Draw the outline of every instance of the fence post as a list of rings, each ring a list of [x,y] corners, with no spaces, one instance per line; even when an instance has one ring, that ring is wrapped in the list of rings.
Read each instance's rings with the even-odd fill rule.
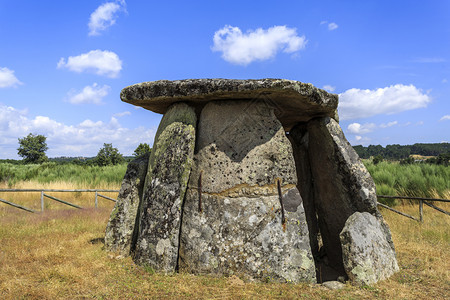
[[[96,189],[95,194],[95,208],[98,208],[98,192]]]
[[[41,212],[45,211],[44,210],[44,191],[41,191]]]
[[[423,200],[420,200],[419,203],[419,210],[420,218],[420,222],[423,222]]]

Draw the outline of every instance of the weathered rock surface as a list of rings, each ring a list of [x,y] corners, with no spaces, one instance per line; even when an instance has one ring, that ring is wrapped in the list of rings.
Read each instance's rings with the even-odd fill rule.
[[[291,146],[285,135],[282,125],[275,117],[272,109],[261,103],[254,103],[249,107],[246,101],[228,101],[226,102],[212,102],[206,105],[202,112],[199,124],[197,150],[191,174],[183,212],[179,264],[180,270],[193,273],[203,273],[231,275],[236,274],[258,279],[297,282],[302,281],[315,282],[314,263],[309,245],[308,230],[301,198],[296,186],[296,175]],[[282,223],[282,213],[277,191],[277,179],[282,181],[283,200],[286,222],[284,227]]]
[[[347,219],[355,212],[366,212],[381,217],[377,209],[377,201],[374,181],[354,150],[345,138],[339,124],[331,118],[319,118],[308,122],[309,142],[309,157],[314,184],[314,199],[321,234],[330,265],[338,271],[344,273],[341,245],[339,235]]]
[[[121,100],[159,113],[165,113],[167,109],[172,103],[182,101],[186,102],[200,110],[207,102],[221,100],[233,100],[261,101],[275,109],[275,114],[287,131],[298,122],[305,122],[315,117],[337,117],[337,112],[338,96],[317,88],[310,84],[297,81],[280,79],[239,80],[231,79],[189,79],[172,81],[164,80],[140,83],[124,88],[121,93]]]
[[[195,131],[197,119],[194,110],[184,103],[177,103],[171,106],[161,121],[158,129],[150,158],[144,196],[141,207],[139,234],[134,255],[134,260],[141,264],[147,264],[157,270],[167,272],[174,272],[177,264],[178,251],[182,206],[193,158],[195,143]]]
[[[318,242],[319,230],[314,199],[313,177],[312,176],[311,165],[309,159],[309,134],[307,130],[307,123],[300,123],[293,127],[289,133],[288,137],[292,145],[298,181],[297,186],[302,196],[305,213],[308,226],[310,243],[313,256],[317,258],[319,255],[319,246]]]
[[[345,284],[342,283],[338,281],[325,281],[327,282],[323,282],[322,285],[323,286],[331,290],[339,290],[345,287]]]
[[[351,281],[354,283],[362,285],[371,285],[380,280],[386,279],[399,270],[397,263],[394,249],[391,246],[391,242],[385,233],[385,228],[376,217],[366,212],[356,212],[348,218],[340,235],[342,246],[343,260],[345,269]]]
[[[317,276],[319,282],[347,278],[359,284],[371,284],[389,276],[398,269],[390,231],[377,209],[377,202],[373,180],[346,139],[337,121],[337,96],[301,82],[276,79],[248,80],[206,79],[146,82],[122,89],[121,100],[164,114],[156,136],[146,175],[142,175],[142,162],[137,166],[131,165],[122,186],[121,198],[112,214],[105,239],[109,248],[126,254],[132,252],[137,263],[149,265],[158,271],[172,272],[178,269],[184,272],[205,274],[236,275],[253,279],[295,282],[314,282]],[[278,191],[278,182],[281,189],[282,201]],[[337,284],[325,283],[333,289]],[[138,219],[133,227],[132,218]]]
[[[121,187],[116,204],[112,212],[106,228],[105,241],[105,246],[107,250],[117,252],[124,256],[129,255],[134,246],[136,239],[137,230],[135,230],[136,218],[138,211],[140,200],[142,198],[143,190],[149,159],[149,153],[135,159],[129,163]]]

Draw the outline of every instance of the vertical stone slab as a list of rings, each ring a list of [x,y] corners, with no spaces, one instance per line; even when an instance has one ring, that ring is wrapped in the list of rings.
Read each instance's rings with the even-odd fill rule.
[[[314,199],[314,194],[313,181],[311,167],[309,160],[309,134],[307,130],[307,123],[299,123],[290,130],[288,137],[292,145],[298,181],[297,187],[302,197],[308,226],[310,243],[313,256],[318,256],[319,251],[318,238],[319,230]]]
[[[351,281],[356,284],[361,285],[372,285],[379,281],[389,277],[399,270],[394,249],[391,246],[391,242],[386,234],[381,222],[374,216],[366,212],[362,213],[356,212],[347,219],[345,226],[340,234],[340,238],[342,245],[344,267]]]
[[[313,120],[308,123],[309,141],[309,154],[314,183],[314,190],[315,204],[318,214],[319,225],[326,253],[331,266],[339,272],[345,272],[343,264],[341,242],[339,236],[348,218],[355,212],[367,212],[380,218],[382,218],[377,209],[377,201],[374,183],[370,175],[356,153],[346,139],[338,123],[332,119],[327,117]],[[388,239],[390,240],[390,233]]]
[[[196,116],[193,108],[184,103],[175,103],[168,110],[163,117],[158,129],[150,158],[144,196],[142,201],[139,228],[139,233],[133,260],[140,264],[146,264],[159,271],[168,272],[174,272],[177,265],[180,226],[181,222],[182,205],[192,164],[195,144],[196,128]]]
[[[107,250],[117,252],[124,256],[128,256],[133,248],[136,241],[136,236],[137,232],[135,229],[136,218],[138,214],[139,203],[142,197],[144,184],[149,160],[149,155],[148,153],[135,159],[128,164],[127,168],[115,206],[111,214],[106,228],[105,241],[105,246]]]
[[[228,101],[215,101],[207,104],[201,112],[195,160],[190,177],[189,185],[184,206],[180,245],[179,267],[181,271],[199,274],[237,275],[262,280],[297,282],[301,281],[315,282],[315,269],[309,243],[308,232],[301,196],[296,187],[296,176],[291,144],[287,140],[283,127],[274,115],[273,108],[262,102]],[[282,212],[277,190],[277,180],[281,180],[286,225],[282,225]]]

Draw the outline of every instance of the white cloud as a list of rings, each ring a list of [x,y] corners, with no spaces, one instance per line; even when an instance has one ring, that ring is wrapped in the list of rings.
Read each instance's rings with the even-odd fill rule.
[[[447,83],[448,81],[445,77],[443,80],[442,78],[442,83]]]
[[[450,115],[444,115],[440,120],[440,121],[449,120],[450,120]]]
[[[18,138],[22,138],[30,133],[41,134],[46,136],[49,149],[47,153],[48,157],[63,156],[95,156],[104,143],[112,143],[114,147],[117,147],[122,154],[131,155],[135,149],[140,143],[144,142],[152,144],[156,130],[143,127],[133,128],[126,128],[122,126],[116,118],[112,117],[109,122],[86,120],[76,125],[69,125],[53,120],[46,116],[41,116],[29,117],[26,110],[19,110],[9,106],[0,105],[0,157],[5,158],[17,158]]]
[[[1,68],[0,69],[0,88],[13,87],[17,87],[17,86],[22,84],[22,82],[20,82],[14,74],[14,71],[9,69],[5,67]]]
[[[265,30],[261,28],[243,33],[238,27],[226,26],[215,32],[213,39],[214,44],[211,51],[222,52],[222,58],[231,63],[241,65],[247,65],[252,62],[258,60],[262,61],[273,58],[280,50],[286,53],[293,53],[305,48],[307,42],[305,36],[298,36],[295,28],[289,28],[285,26],[275,26]]]
[[[338,25],[336,23],[332,22],[328,24],[328,28],[330,31],[334,30],[338,28]]]
[[[125,111],[123,112],[114,114],[113,116],[116,117],[121,117],[129,115],[131,115],[131,112],[127,111]]]
[[[328,30],[332,31],[333,30],[337,29],[339,27],[338,24],[334,23],[335,22],[330,22],[330,23],[327,21],[321,21],[320,24],[321,25],[329,24],[327,26]]]
[[[122,68],[122,62],[116,53],[107,50],[103,51],[98,49],[76,56],[69,56],[67,60],[63,58],[61,58],[57,65],[57,68],[66,68],[74,72],[80,73],[85,71],[92,72],[96,74],[113,78],[117,77]]]
[[[92,86],[88,86],[84,87],[82,91],[77,94],[75,90],[71,90],[68,94],[68,102],[73,104],[77,104],[90,103],[100,105],[98,104],[103,104],[102,100],[108,93],[111,87],[107,85],[99,86],[95,82]]]
[[[393,122],[389,122],[386,124],[383,123],[382,125],[381,123],[379,127],[382,128],[386,128],[394,126],[398,124],[398,121],[391,121]]]
[[[359,135],[364,134],[371,132],[376,129],[376,125],[373,123],[366,123],[362,125],[359,123],[353,123],[349,125],[348,125],[347,129],[349,132],[350,133]]]
[[[100,32],[105,30],[116,23],[117,15],[119,11],[125,11],[125,6],[126,4],[124,0],[120,1],[110,2],[105,3],[99,6],[90,16],[88,25],[89,29],[89,35],[92,36],[100,35]]]
[[[323,88],[324,89],[330,92],[333,92],[334,91],[336,87],[334,86],[328,85],[324,85]]]
[[[380,114],[392,114],[408,110],[425,107],[431,100],[431,98],[413,85],[396,84],[388,87],[371,90],[368,89],[364,90],[353,88],[348,90],[343,93],[339,94],[340,101],[339,104],[339,115],[342,120],[347,120],[361,118],[365,118]]]

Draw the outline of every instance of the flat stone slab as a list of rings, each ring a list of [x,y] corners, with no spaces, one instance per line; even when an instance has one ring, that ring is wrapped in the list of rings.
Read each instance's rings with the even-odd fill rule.
[[[122,101],[159,113],[164,114],[170,105],[176,102],[187,102],[199,111],[207,102],[217,100],[248,100],[250,104],[259,101],[274,108],[276,116],[282,122],[284,129],[288,130],[298,122],[306,122],[313,118],[329,116],[333,118],[337,116],[338,96],[317,88],[310,84],[291,80],[277,79],[240,80],[234,79],[189,79],[173,81],[163,80],[149,82],[144,82],[126,87],[121,92]]]

